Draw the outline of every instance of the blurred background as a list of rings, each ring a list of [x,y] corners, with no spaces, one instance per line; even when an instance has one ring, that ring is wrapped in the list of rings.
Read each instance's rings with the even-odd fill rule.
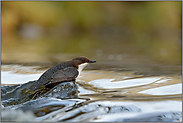
[[[162,71],[166,74],[166,70],[172,73],[176,72],[181,73],[182,54],[182,41],[181,37],[182,31],[182,1],[164,2],[155,1],[151,2],[71,2],[44,1],[38,2],[22,2],[2,1],[1,16],[2,37],[1,38],[1,63],[4,64],[48,65],[49,66],[65,61],[70,60],[78,56],[86,56],[91,59],[99,61],[98,63],[89,69],[102,69],[111,68],[121,70],[130,70],[134,69],[138,71],[142,68],[149,68],[144,71]]]

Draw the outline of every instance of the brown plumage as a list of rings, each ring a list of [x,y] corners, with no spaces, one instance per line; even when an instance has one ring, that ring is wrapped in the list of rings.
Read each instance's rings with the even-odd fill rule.
[[[84,67],[88,64],[86,63],[93,63],[97,61],[94,61],[90,60],[86,57],[77,57],[69,61],[65,62],[57,65],[49,69],[43,73],[40,77],[29,89],[29,90],[34,91],[41,87],[42,85],[46,85],[44,86],[49,87],[49,85],[56,85],[58,83],[62,82],[75,81],[76,78]]]

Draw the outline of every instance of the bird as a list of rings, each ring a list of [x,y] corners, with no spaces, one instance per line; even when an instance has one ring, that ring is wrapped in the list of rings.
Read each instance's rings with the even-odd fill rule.
[[[62,63],[54,66],[49,69],[42,74],[39,79],[28,88],[30,91],[34,91],[38,89],[43,85],[45,85],[45,87],[49,87],[50,84],[51,85],[56,85],[62,82],[76,81],[74,80],[79,76],[81,72],[84,68],[85,67],[90,63],[94,63],[97,62],[93,60],[89,60],[87,57],[83,56],[79,56],[69,61],[65,62]],[[51,87],[53,86],[50,86]]]

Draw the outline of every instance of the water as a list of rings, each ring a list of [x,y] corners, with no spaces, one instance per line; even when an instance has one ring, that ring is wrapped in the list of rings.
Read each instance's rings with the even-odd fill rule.
[[[105,121],[114,122],[131,122],[156,121],[160,122],[164,121],[171,122],[178,122],[182,121],[182,77],[178,75],[165,75],[155,76],[139,75],[135,74],[134,75],[135,71],[127,71],[105,70],[83,70],[80,76],[76,79],[76,84],[78,87],[78,98],[68,99],[60,99],[52,97],[43,97],[39,99],[34,100],[30,100],[26,102],[8,106],[2,105],[0,106],[4,107],[1,118],[2,117],[4,121],[11,121],[12,119],[16,121],[20,120],[25,121],[48,121],[53,122],[57,121],[78,122],[82,121],[97,122],[107,122]],[[1,85],[6,87],[12,85],[20,84],[24,84],[30,81],[37,80],[39,77],[46,69],[37,69],[41,66],[32,66],[10,65],[2,65],[1,78]],[[25,118],[30,115],[31,118]],[[10,113],[12,114],[10,118]],[[7,101],[11,99],[5,100]]]

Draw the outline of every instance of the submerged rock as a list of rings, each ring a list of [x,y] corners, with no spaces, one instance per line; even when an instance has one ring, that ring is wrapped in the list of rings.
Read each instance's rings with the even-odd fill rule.
[[[33,92],[33,91],[28,90],[27,88],[31,86],[34,81],[30,81],[30,82],[23,84],[16,85],[10,86],[1,86],[1,92],[2,90],[1,97],[1,106],[3,109],[1,112],[2,115],[1,118],[3,122],[7,121],[9,122],[13,121],[17,122],[26,121],[37,121],[35,118],[43,116],[47,114],[56,110],[58,110],[68,106],[72,106],[76,105],[76,103],[81,101],[80,99],[76,100],[60,100],[63,99],[69,99],[78,98],[78,93],[79,93],[78,89],[78,85],[73,81],[69,82],[64,82],[59,84],[52,88],[46,88],[43,86],[38,90]]]
[[[54,111],[61,109],[65,107],[77,105],[75,104],[80,103],[85,101],[87,100],[75,99],[70,99],[66,100],[58,99],[51,97],[41,97],[43,98],[39,98],[35,100],[31,100],[22,104],[9,106],[8,106],[3,109],[11,109],[22,110],[24,112],[30,111],[32,112],[38,117],[42,116]]]
[[[3,86],[1,87],[1,91],[3,91],[3,93],[1,93],[1,103],[4,107],[14,105],[20,104],[28,101],[37,99],[41,97],[53,97],[61,99],[63,99],[78,98],[78,92],[79,94],[77,83],[76,85],[75,81],[68,82],[64,82],[57,85],[51,89],[50,88],[46,88],[43,86],[38,90],[33,92],[27,89],[27,88],[31,86],[34,81],[30,81],[30,82],[24,84],[20,84],[15,86],[7,87],[8,86]]]
[[[20,85],[13,85],[11,86],[1,86],[1,94],[5,94],[11,91],[17,87],[18,86]]]
[[[91,103],[83,105],[80,105],[79,107],[68,110],[64,112],[63,111],[57,112],[59,111],[54,112],[56,113],[52,112],[53,115],[48,119],[43,121],[48,122],[65,122],[63,121],[72,122],[83,122],[94,121],[98,116],[109,115],[107,114],[123,113],[127,112],[130,113],[137,112],[141,112],[141,110],[137,107],[133,105],[115,106],[106,106],[101,104],[97,102],[95,103]]]
[[[135,117],[127,118],[120,119],[120,118],[113,121],[113,122],[117,121],[115,122],[173,122],[181,120],[182,116],[182,113],[180,112],[155,112],[157,113],[152,113],[140,114]]]

